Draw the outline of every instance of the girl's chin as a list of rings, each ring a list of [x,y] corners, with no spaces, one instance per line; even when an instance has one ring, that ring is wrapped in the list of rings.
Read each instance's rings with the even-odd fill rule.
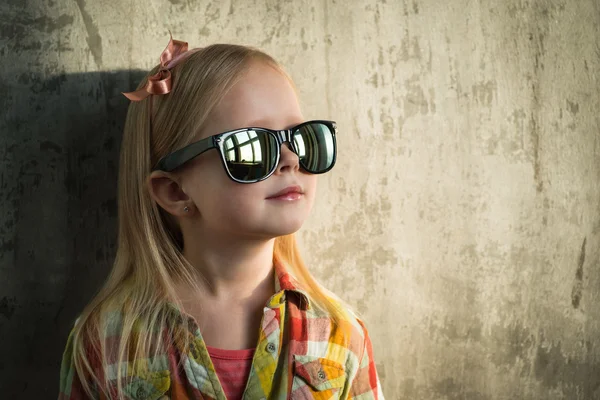
[[[263,228],[262,230],[265,236],[274,238],[276,237],[283,236],[295,233],[303,226],[304,220],[298,220],[294,221],[285,221],[285,223],[280,223],[276,225],[274,224],[270,226]]]

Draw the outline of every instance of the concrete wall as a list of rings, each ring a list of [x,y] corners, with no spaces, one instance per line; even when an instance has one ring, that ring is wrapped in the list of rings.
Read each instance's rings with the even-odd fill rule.
[[[597,0],[497,1],[450,0],[282,1],[105,0],[41,1],[4,0],[0,6],[0,295],[0,392],[11,398],[55,398],[60,355],[72,320],[106,274],[114,253],[116,218],[115,184],[120,133],[127,103],[118,92],[133,89],[141,74],[129,69],[146,69],[155,64],[168,38],[168,29],[193,47],[221,41],[251,44],[270,52],[288,68],[301,91],[306,117],[338,120],[340,156],[337,167],[320,181],[320,194],[313,215],[299,236],[315,275],[360,311],[371,331],[378,368],[387,399],[600,399],[600,6]]]

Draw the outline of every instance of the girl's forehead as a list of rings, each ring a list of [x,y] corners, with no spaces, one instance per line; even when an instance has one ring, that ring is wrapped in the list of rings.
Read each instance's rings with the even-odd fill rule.
[[[282,129],[292,124],[300,122],[302,118],[301,110],[295,90],[292,84],[286,76],[274,67],[262,62],[253,62],[234,85],[224,96],[214,110],[212,123],[221,125],[221,131],[251,126],[257,126],[275,129]]]

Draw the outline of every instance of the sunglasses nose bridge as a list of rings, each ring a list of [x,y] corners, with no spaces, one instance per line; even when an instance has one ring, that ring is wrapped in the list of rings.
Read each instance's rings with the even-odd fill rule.
[[[278,145],[280,146],[285,143],[287,144],[288,148],[295,152],[294,147],[292,143],[292,131],[293,130],[289,129],[287,130],[283,130],[275,131],[275,135],[277,138]]]
[[[291,130],[278,130],[280,131],[275,131],[275,134],[277,138],[277,140],[279,144],[280,145],[286,142],[291,142]]]

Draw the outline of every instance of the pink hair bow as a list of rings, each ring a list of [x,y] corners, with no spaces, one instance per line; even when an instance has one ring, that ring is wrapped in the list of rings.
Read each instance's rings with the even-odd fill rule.
[[[132,101],[141,101],[151,94],[166,94],[170,92],[172,87],[171,74],[170,69],[177,65],[184,55],[188,50],[188,43],[183,41],[175,40],[171,36],[167,46],[160,56],[160,65],[159,70],[156,74],[149,76],[146,85],[142,88],[136,91],[123,93],[122,94]]]

